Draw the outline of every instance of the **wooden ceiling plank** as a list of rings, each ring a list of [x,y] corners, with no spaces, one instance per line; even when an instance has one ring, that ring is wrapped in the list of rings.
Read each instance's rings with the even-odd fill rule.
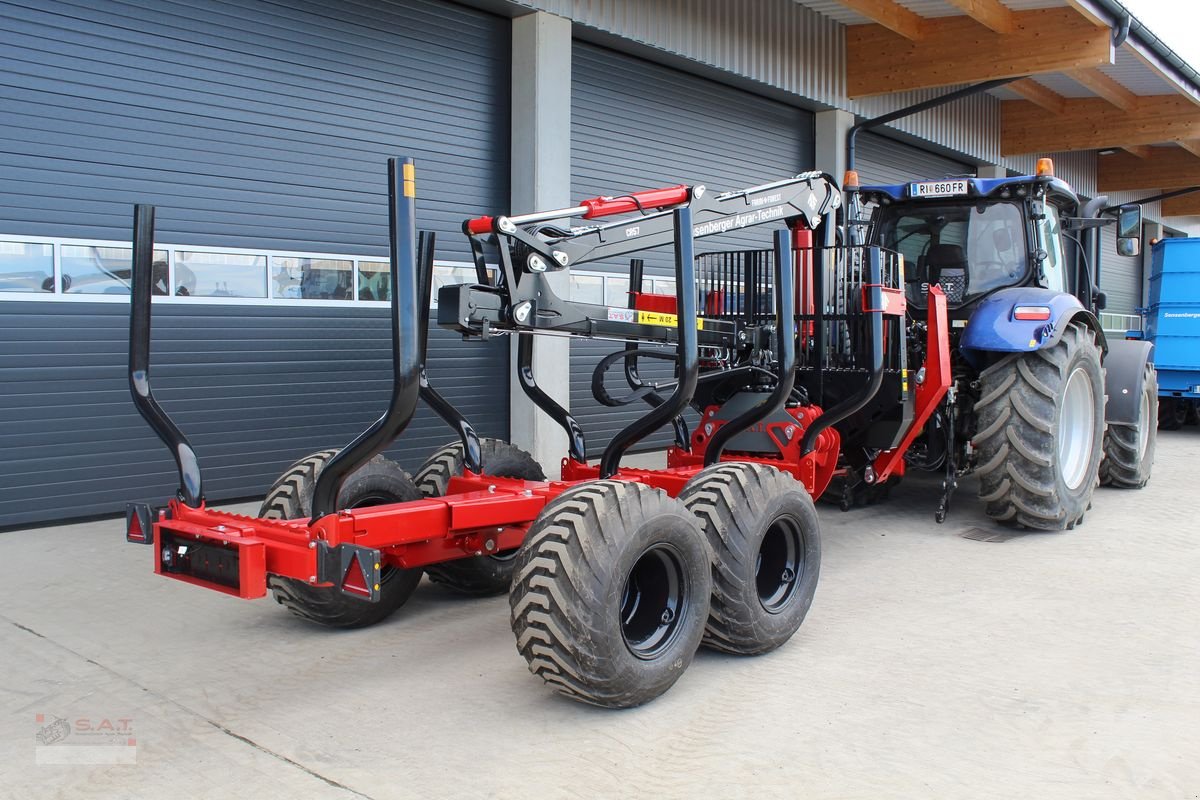
[[[1045,110],[1026,100],[1006,101],[1002,102],[1001,151],[1005,156],[1051,151],[1069,151],[1114,148],[1200,138],[1200,109],[1180,95],[1153,95],[1139,98],[1138,112],[1132,115],[1122,111],[1101,98],[1066,98],[1061,114],[1047,114]]]
[[[1161,211],[1164,216],[1200,216],[1200,192],[1193,193],[1161,201]]]
[[[920,41],[913,41],[881,25],[857,25],[846,28],[848,95],[858,97],[1092,67],[1111,64],[1113,56],[1110,33],[1096,28],[1071,8],[1061,7],[1014,12],[1015,28],[1012,34],[997,34],[965,16],[925,20]]]

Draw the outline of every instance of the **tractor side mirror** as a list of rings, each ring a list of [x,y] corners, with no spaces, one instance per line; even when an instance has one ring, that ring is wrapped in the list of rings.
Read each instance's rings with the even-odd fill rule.
[[[1117,251],[1119,255],[1128,257],[1137,256],[1140,251],[1140,241],[1142,229],[1142,210],[1140,205],[1133,205],[1121,206],[1118,213],[1117,232]]]

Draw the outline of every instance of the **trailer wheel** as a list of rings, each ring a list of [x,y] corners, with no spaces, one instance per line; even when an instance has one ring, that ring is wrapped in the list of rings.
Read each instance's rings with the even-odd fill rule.
[[[682,503],[644,484],[605,480],[586,483],[564,492],[541,511],[519,553],[510,597],[511,621],[518,648],[532,672],[568,698],[604,707],[629,708],[648,702],[668,690],[690,664],[704,634],[712,586],[709,550],[697,520]]]
[[[819,524],[814,504],[805,487],[791,476],[765,464],[727,463],[706,468],[689,481],[679,498],[701,522],[713,554],[713,595],[703,644],[718,650],[739,655],[758,655],[783,645],[799,628],[811,606],[819,575],[821,553]]]
[[[1104,428],[1104,385],[1099,352],[1094,333],[1081,323],[1071,323],[1055,347],[1006,357],[981,373],[981,396],[976,405],[978,431],[973,439],[979,454],[980,497],[988,515],[999,522],[1046,530],[1070,529],[1082,521],[1097,483]]]
[[[314,587],[300,580],[272,575],[268,576],[268,584],[276,601],[301,618],[330,627],[355,628],[372,625],[388,617],[407,601],[420,581],[421,570],[386,566],[381,571],[379,601],[371,603],[347,595],[334,587]],[[345,509],[420,499],[421,495],[408,475],[398,465],[382,456],[377,456],[346,478],[338,497],[338,509]],[[270,489],[259,512],[259,517],[270,519],[289,519],[308,518],[311,514],[312,493],[319,471],[338,450],[326,450],[311,455],[290,466]]]
[[[1152,364],[1147,364],[1142,398],[1140,402],[1138,421],[1135,425],[1109,423],[1104,439],[1104,457],[1100,467],[1100,484],[1122,488],[1141,489],[1149,481],[1155,455],[1158,411],[1158,397],[1157,374]]]
[[[469,557],[425,566],[425,572],[435,582],[468,596],[489,596],[509,591],[517,549],[490,555]],[[529,453],[504,441],[487,438],[480,441],[483,466],[487,475],[536,481],[545,481],[545,476],[540,466]],[[425,497],[444,496],[451,477],[463,475],[464,465],[462,442],[454,442],[435,452],[417,471],[414,482]]]
[[[1165,430],[1172,431],[1180,429],[1187,423],[1188,415],[1188,401],[1180,398],[1168,397],[1161,400],[1158,411],[1158,428]]]

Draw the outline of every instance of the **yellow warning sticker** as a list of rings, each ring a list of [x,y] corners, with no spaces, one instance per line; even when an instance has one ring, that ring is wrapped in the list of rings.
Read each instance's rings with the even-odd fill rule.
[[[672,327],[678,327],[678,316],[674,314],[639,310],[637,313],[637,320],[639,324],[646,325]],[[703,330],[703,321],[697,318],[697,330]]]
[[[902,393],[907,395],[908,389],[908,369],[901,369],[902,383]]]

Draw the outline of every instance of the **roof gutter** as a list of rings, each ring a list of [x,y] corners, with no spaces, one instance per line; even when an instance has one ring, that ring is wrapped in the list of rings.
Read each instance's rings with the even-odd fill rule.
[[[1117,0],[1074,0],[1074,4],[1088,8],[1096,17],[1106,20],[1114,31],[1114,46],[1118,46],[1126,42],[1175,84],[1180,91],[1190,96],[1193,101],[1200,103],[1200,73],[1160,39]]]

